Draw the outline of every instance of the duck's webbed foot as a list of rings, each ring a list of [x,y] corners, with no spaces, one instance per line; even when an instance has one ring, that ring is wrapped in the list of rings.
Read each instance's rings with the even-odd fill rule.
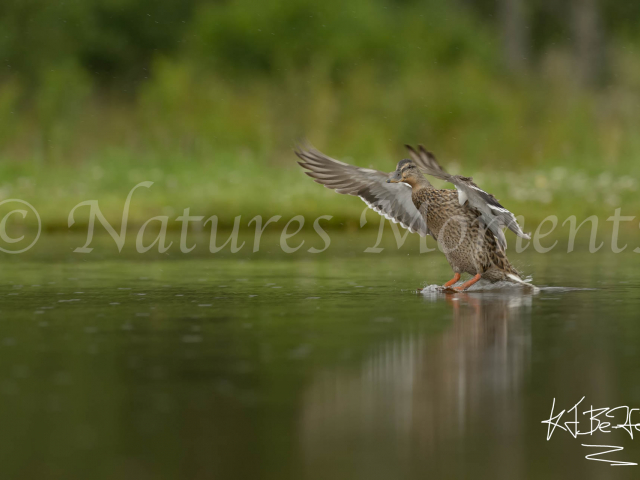
[[[465,290],[480,280],[482,275],[477,273],[474,277],[466,282],[464,282],[461,286],[457,287],[453,287],[453,289],[457,292],[461,292]]]
[[[441,289],[443,289],[441,291],[445,293],[457,293],[457,289],[456,291],[454,287],[451,286],[453,285],[459,281],[461,277],[461,273],[455,272],[453,278],[442,285]]]
[[[443,286],[445,289],[452,286],[453,285],[457,282],[458,282],[461,276],[460,273],[458,273],[456,272],[451,280],[447,281]]]

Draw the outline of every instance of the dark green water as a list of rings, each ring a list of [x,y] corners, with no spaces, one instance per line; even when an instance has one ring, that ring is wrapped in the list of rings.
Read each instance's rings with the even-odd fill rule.
[[[440,253],[418,256],[410,249],[373,255],[362,254],[363,246],[346,237],[333,239],[334,246],[321,255],[264,253],[164,255],[117,254],[111,248],[83,256],[70,251],[82,241],[50,239],[29,256],[5,257],[0,279],[0,450],[3,479],[210,479],[639,478],[639,466],[614,466],[584,459],[592,451],[580,444],[621,445],[625,449],[606,458],[640,463],[640,439],[632,440],[623,430],[575,439],[558,428],[548,443],[546,421],[555,396],[558,409],[569,409],[585,395],[581,409],[626,405],[640,409],[640,279],[638,254],[509,254],[517,266],[533,276],[535,285],[596,289],[586,290],[543,289],[538,295],[501,292],[422,296],[413,293],[420,284],[446,282],[451,271]]]

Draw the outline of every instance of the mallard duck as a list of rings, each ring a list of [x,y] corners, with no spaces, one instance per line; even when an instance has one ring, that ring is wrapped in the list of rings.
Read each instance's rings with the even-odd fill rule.
[[[474,183],[472,178],[448,174],[440,165],[433,154],[420,145],[417,149],[407,146],[410,158],[401,160],[394,171],[388,174],[376,170],[358,167],[333,159],[310,147],[297,148],[295,152],[300,159],[299,163],[315,181],[342,194],[359,196],[370,208],[407,229],[422,236],[431,235],[436,239],[452,268],[455,276],[442,287],[459,291],[465,290],[482,278],[494,282],[506,280],[522,283],[521,275],[510,263],[505,254],[506,240],[502,229],[506,227],[522,238],[531,238],[521,230],[514,215],[499,203],[497,199]],[[456,189],[436,189],[422,173],[453,183]],[[458,287],[453,287],[460,279],[463,272],[474,276]]]

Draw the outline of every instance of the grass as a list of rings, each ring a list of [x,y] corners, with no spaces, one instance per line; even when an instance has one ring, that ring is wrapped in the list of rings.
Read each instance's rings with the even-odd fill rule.
[[[389,53],[399,61],[390,64],[355,50],[339,61],[341,49],[303,58],[303,62],[252,74],[203,66],[198,57],[156,58],[150,76],[127,98],[96,89],[82,70],[72,65],[51,70],[38,92],[25,102],[25,87],[15,79],[0,82],[0,199],[19,198],[31,202],[40,212],[46,231],[66,231],[68,214],[78,202],[96,199],[109,222],[118,224],[127,192],[140,181],[154,181],[153,187],[136,191],[131,207],[130,226],[137,227],[155,215],[177,216],[188,206],[192,215],[219,216],[219,228],[231,228],[239,215],[244,226],[255,216],[334,216],[327,228],[357,229],[364,204],[355,198],[344,198],[312,182],[296,165],[291,146],[303,137],[328,154],[358,165],[389,171],[404,156],[403,143],[425,143],[451,172],[473,175],[478,184],[496,195],[511,211],[526,218],[525,230],[532,230],[547,215],[607,218],[619,206],[624,216],[640,211],[638,184],[640,176],[640,94],[640,53],[630,45],[613,48],[610,68],[615,82],[600,90],[581,89],[572,81],[571,54],[558,48],[542,55],[537,72],[525,78],[509,76],[496,65],[495,34],[479,29],[481,48],[469,42],[455,61],[438,52],[424,53],[419,63],[410,61],[421,43],[406,41],[409,54],[394,47]],[[87,214],[76,214],[79,228],[87,224]],[[273,53],[285,45],[274,40]],[[339,48],[347,48],[352,40],[346,38]],[[414,25],[412,35],[423,31]],[[22,221],[15,214],[9,221]]]
[[[308,218],[304,228],[311,229],[314,219],[322,215],[330,215],[334,218],[326,224],[329,229],[358,229],[364,205],[358,198],[341,196],[315,183],[296,165],[293,153],[289,151],[286,165],[272,165],[260,159],[229,154],[210,162],[185,159],[179,162],[132,159],[120,154],[75,165],[35,165],[28,163],[5,163],[0,166],[0,177],[14,179],[0,184],[2,198],[20,198],[33,204],[40,214],[46,231],[66,231],[68,214],[76,204],[88,200],[98,200],[101,211],[112,225],[119,225],[125,199],[130,189],[142,181],[153,181],[153,187],[137,189],[132,198],[129,221],[130,228],[137,228],[150,218],[159,215],[170,216],[169,229],[180,229],[180,223],[172,221],[188,207],[191,215],[218,216],[220,229],[230,229],[238,215],[243,230],[253,230],[246,224],[257,214],[266,219],[279,214],[286,221],[298,214]],[[496,195],[509,209],[525,218],[525,230],[535,230],[538,223],[548,215],[557,215],[561,222],[570,215],[576,215],[579,221],[591,215],[598,215],[603,221],[622,205],[622,215],[631,215],[640,208],[637,179],[628,175],[615,175],[609,172],[591,174],[586,170],[572,170],[562,167],[506,172],[492,168],[478,172],[453,162],[451,171],[473,175],[479,184]],[[382,158],[374,163],[356,162],[361,165],[387,170],[393,170],[395,158]],[[89,217],[87,208],[75,211],[76,229],[85,228]],[[366,227],[375,228],[378,222],[369,222]],[[21,220],[20,216],[13,215],[10,220]],[[438,186],[451,187],[438,182]],[[32,226],[27,216],[27,225]]]

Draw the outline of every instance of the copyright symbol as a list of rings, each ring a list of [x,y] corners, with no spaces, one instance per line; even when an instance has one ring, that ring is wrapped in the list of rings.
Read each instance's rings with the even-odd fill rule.
[[[7,232],[7,222],[12,215],[21,216],[24,220],[30,212],[22,208],[17,208],[5,214],[0,221],[0,238],[5,244],[12,245],[23,241],[25,237],[23,235],[16,237],[9,236]],[[19,250],[13,250],[0,246],[0,251],[11,254],[23,253],[33,247],[38,240],[41,233],[41,219],[36,209],[29,203],[20,199],[7,199],[0,202],[0,207],[3,205],[14,202],[24,205],[30,209],[36,216],[38,224],[38,229],[37,234],[33,241],[26,247]]]

